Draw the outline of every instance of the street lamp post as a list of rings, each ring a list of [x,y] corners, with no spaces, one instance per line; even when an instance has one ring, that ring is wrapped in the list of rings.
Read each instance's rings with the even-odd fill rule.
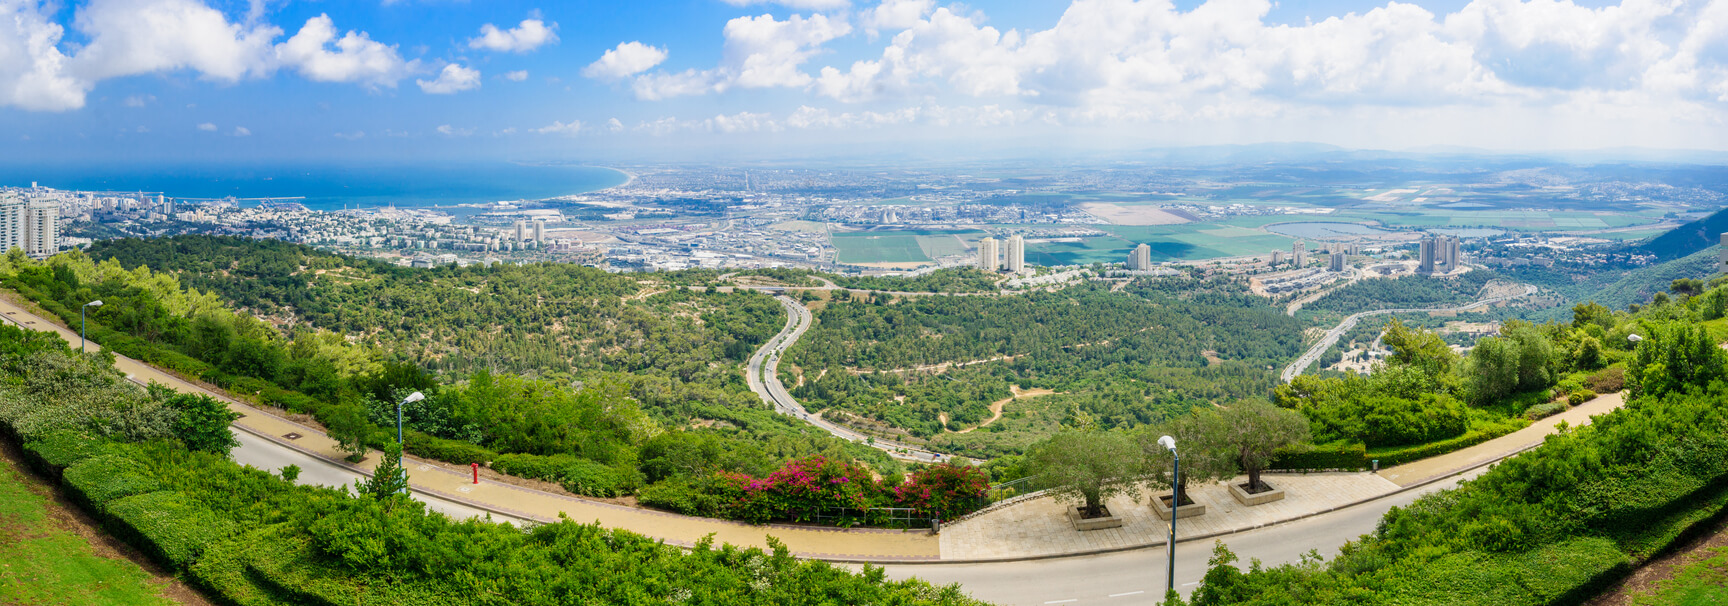
[[[1167,545],[1167,595],[1174,590],[1174,554],[1176,539],[1176,526],[1178,518],[1178,508],[1181,496],[1180,491],[1179,462],[1175,441],[1171,436],[1166,435],[1159,438],[1158,444],[1168,450],[1173,458],[1172,491],[1171,509],[1169,532],[1169,539]]]
[[[103,305],[102,300],[96,300],[85,304],[80,308],[81,324],[80,336],[81,336],[80,352],[83,353],[86,348],[86,309],[90,307],[99,307]]]
[[[420,401],[425,397],[422,392],[416,391],[397,404],[396,409],[397,415],[398,445],[399,449],[405,448],[403,437],[402,409],[404,405]],[[405,493],[407,484],[406,469],[404,465],[399,465],[398,470],[401,475],[402,485],[402,492]]]

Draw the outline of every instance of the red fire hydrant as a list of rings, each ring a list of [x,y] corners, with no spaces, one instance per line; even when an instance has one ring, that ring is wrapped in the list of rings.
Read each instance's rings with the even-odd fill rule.
[[[478,485],[478,473],[479,463],[471,463],[473,474],[473,483]]]

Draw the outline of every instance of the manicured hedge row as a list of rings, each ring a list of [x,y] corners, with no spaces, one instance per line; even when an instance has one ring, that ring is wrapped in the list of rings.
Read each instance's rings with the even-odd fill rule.
[[[1282,450],[1277,453],[1269,466],[1269,470],[1284,471],[1355,470],[1364,469],[1369,466],[1365,448],[1361,443],[1333,443],[1314,446],[1306,450]]]
[[[209,545],[233,534],[238,528],[234,522],[200,505],[180,493],[169,491],[159,491],[125,498],[111,503],[107,507],[111,531],[175,570],[184,570],[196,561]]]
[[[82,460],[102,454],[104,450],[104,442],[74,431],[54,431],[23,445],[27,462],[40,472],[55,478],[60,478],[63,471],[68,467]]]
[[[491,467],[499,472],[515,476],[554,482],[558,483],[572,493],[601,497],[613,497],[624,494],[634,487],[635,482],[620,471],[589,460],[566,455],[545,456],[525,454],[504,454],[494,457]]]
[[[1367,453],[1368,459],[1378,459],[1380,467],[1388,467],[1444,454],[1470,447],[1514,432],[1522,428],[1523,424],[1501,423],[1485,427],[1475,428],[1458,437],[1446,440],[1413,446],[1372,450]]]
[[[76,501],[91,512],[103,512],[109,503],[119,499],[162,490],[161,484],[154,479],[141,474],[141,466],[133,459],[117,455],[102,455],[85,459],[66,469],[62,481]]]
[[[486,448],[466,441],[445,439],[432,436],[416,430],[407,430],[405,437],[405,451],[411,454],[456,464],[467,464],[478,463],[485,465],[499,458],[498,454]]]

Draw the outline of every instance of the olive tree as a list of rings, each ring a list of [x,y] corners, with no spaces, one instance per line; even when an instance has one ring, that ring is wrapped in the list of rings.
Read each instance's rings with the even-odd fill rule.
[[[1306,442],[1310,439],[1309,421],[1298,412],[1275,407],[1263,399],[1245,399],[1226,407],[1197,411],[1193,416],[1199,429],[1196,449],[1208,452],[1212,460],[1225,463],[1248,476],[1249,492],[1259,492],[1265,489],[1260,477],[1278,449]]]
[[[1169,476],[1173,470],[1171,453],[1156,442],[1160,436],[1168,435],[1175,439],[1181,464],[1179,476],[1174,483],[1173,492],[1178,497],[1178,503],[1185,505],[1194,502],[1187,493],[1190,483],[1204,483],[1235,475],[1235,466],[1216,448],[1209,446],[1211,438],[1207,415],[1216,412],[1210,408],[1197,408],[1192,412],[1163,423],[1142,429],[1137,435],[1139,445],[1153,475],[1166,485],[1171,485]]]
[[[1120,494],[1137,499],[1140,493],[1139,483],[1146,470],[1141,450],[1132,438],[1120,432],[1065,430],[1032,448],[1027,456],[1028,468],[1059,502],[1077,504],[1083,508],[1085,517],[1102,516],[1105,501]]]

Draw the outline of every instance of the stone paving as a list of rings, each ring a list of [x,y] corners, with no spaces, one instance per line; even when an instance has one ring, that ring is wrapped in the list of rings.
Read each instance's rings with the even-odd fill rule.
[[[1065,507],[1047,496],[1022,502],[944,527],[940,535],[942,560],[980,560],[1026,558],[1163,544],[1169,536],[1167,522],[1157,516],[1150,504],[1150,494],[1135,501],[1120,497],[1106,503],[1113,513],[1125,519],[1121,528],[1076,532],[1065,514]],[[1229,494],[1227,484],[1220,483],[1190,488],[1190,495],[1208,509],[1203,516],[1181,518],[1177,527],[1178,539],[1240,530],[1270,524],[1391,493],[1400,486],[1367,471],[1300,474],[1263,474],[1264,480],[1287,491],[1286,499],[1252,507],[1242,505]]]

